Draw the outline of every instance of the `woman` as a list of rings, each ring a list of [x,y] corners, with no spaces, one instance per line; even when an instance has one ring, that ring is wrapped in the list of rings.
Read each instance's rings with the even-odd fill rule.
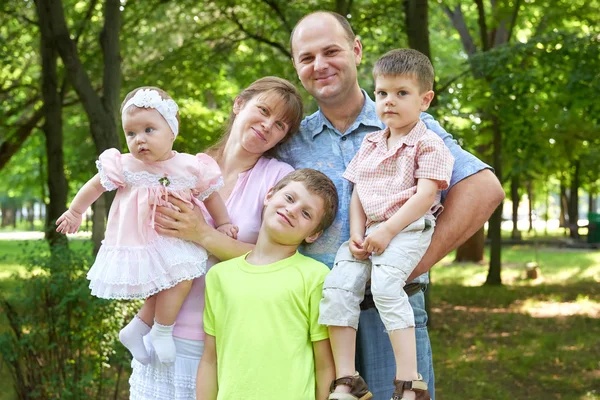
[[[292,170],[291,166],[272,158],[274,148],[298,130],[303,113],[301,97],[293,85],[287,81],[276,77],[265,77],[254,82],[235,99],[227,130],[217,144],[206,152],[218,162],[225,184],[218,192],[224,200],[233,224],[239,227],[237,241],[213,229],[210,215],[192,210],[176,199],[168,199],[182,210],[181,213],[168,208],[158,209],[163,216],[155,216],[158,234],[195,241],[213,255],[211,265],[220,260],[225,260],[244,254],[251,250],[256,241],[261,221],[263,201],[269,189]],[[160,363],[149,341],[145,340],[146,346],[152,362],[146,366],[132,360],[133,370],[130,381],[130,399],[194,399],[196,373],[203,349],[204,333],[202,323],[204,304],[204,276],[195,280],[191,291],[179,312],[173,333],[177,349],[175,364],[165,365]],[[144,306],[138,315],[149,326],[153,320]]]

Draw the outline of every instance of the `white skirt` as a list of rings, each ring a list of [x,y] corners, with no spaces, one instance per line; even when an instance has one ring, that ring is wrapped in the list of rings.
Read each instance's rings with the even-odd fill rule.
[[[112,246],[103,244],[99,251],[95,262],[88,272],[87,277],[92,294],[98,297],[108,299],[145,299],[159,292],[170,288],[183,281],[194,279],[205,274],[208,255],[205,249],[192,242],[170,237],[159,236],[154,241],[142,246]]]
[[[204,349],[204,341],[183,339],[174,337],[176,348],[176,360],[171,366],[164,366],[158,359],[150,341],[146,336],[144,342],[152,361],[146,366],[133,359],[131,364],[133,370],[129,380],[130,388],[130,400],[178,400],[183,399],[196,400],[195,389],[196,377],[200,360]]]

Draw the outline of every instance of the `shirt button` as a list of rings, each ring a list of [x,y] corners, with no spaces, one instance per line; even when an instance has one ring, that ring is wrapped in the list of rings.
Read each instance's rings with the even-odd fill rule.
[[[346,141],[347,140],[347,136],[342,136],[341,139],[342,141]]]

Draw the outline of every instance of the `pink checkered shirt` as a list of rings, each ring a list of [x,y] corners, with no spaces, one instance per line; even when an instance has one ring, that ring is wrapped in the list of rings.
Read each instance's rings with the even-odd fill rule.
[[[427,214],[433,215],[444,208],[440,205],[441,191],[447,188],[451,178],[454,161],[453,157],[441,138],[432,131],[428,130],[423,122],[419,121],[415,127],[405,136],[400,139],[391,149],[387,149],[387,138],[389,134],[389,128],[368,134],[364,139],[360,149],[348,166],[343,176],[355,184],[354,190],[358,190],[358,195],[367,218],[367,227],[376,222],[385,221],[392,217],[408,199],[416,193],[417,185],[417,180],[421,178],[430,179],[438,182],[438,191],[434,204]]]

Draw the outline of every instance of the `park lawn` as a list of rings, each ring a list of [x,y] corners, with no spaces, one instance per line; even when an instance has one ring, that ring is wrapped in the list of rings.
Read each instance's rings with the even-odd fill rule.
[[[543,248],[537,251],[542,276],[534,281],[523,279],[525,262],[536,260],[535,250],[528,246],[503,247],[503,286],[497,287],[482,286],[487,274],[487,265],[453,264],[446,259],[446,265],[436,267],[432,273],[431,298],[431,326],[430,334],[433,348],[437,397],[442,400],[465,399],[561,399],[584,400],[600,399],[600,270],[600,252]]]
[[[433,271],[430,289],[432,326],[430,332],[433,349],[438,400],[448,400],[469,398],[478,400],[549,399],[600,400],[600,326],[598,319],[600,312],[600,252],[546,248],[538,248],[537,259],[541,269],[541,278],[534,281],[521,279],[524,263],[537,260],[534,247],[520,246],[503,247],[503,280],[506,285],[499,287],[482,287],[487,273],[487,265],[464,264],[458,265],[452,263],[452,255],[445,258]],[[21,256],[47,250],[46,242],[41,241],[0,241],[0,292],[15,290],[15,273],[22,275],[26,272]],[[0,386],[10,388],[11,377],[5,367],[0,367]],[[0,400],[14,400],[14,394],[11,389],[0,391]],[[88,241],[70,241],[77,248],[90,245]]]

